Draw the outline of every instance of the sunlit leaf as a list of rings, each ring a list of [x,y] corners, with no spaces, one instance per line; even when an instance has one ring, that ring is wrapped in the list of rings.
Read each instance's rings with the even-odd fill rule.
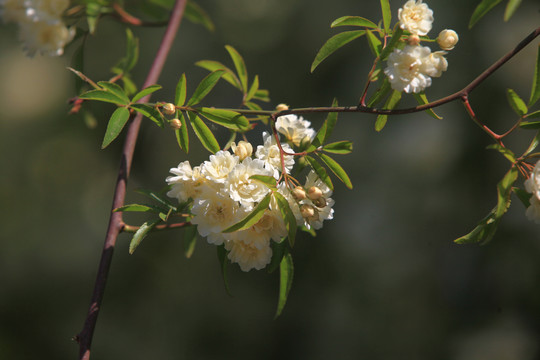
[[[186,77],[185,73],[183,73],[178,82],[176,87],[175,96],[175,105],[178,106],[183,106],[185,102],[186,98],[187,88],[187,84]]]
[[[538,146],[540,143],[540,132],[539,130],[526,151],[524,152],[523,156],[526,156],[533,152]]]
[[[276,180],[273,176],[259,175],[254,175],[250,176],[250,179],[260,182],[266,185],[267,187],[272,188],[276,188],[277,184]]]
[[[522,0],[509,0],[506,7],[504,15],[504,21],[508,21],[512,16],[515,12],[519,6]]]
[[[212,72],[219,70],[223,70],[226,72],[222,76],[223,79],[228,82],[232,85],[240,90],[242,90],[240,81],[234,72],[229,68],[223,64],[219,62],[211,60],[202,60],[195,63],[196,65]]]
[[[388,33],[390,28],[391,20],[391,11],[390,7],[389,0],[380,0],[381,7],[385,32]]]
[[[377,38],[372,31],[366,29],[366,33],[369,46],[373,54],[377,57],[379,57],[381,53],[382,44],[380,39]]]
[[[319,153],[318,155],[321,159],[340,180],[350,189],[352,189],[352,183],[348,175],[342,167],[333,159],[327,155],[325,154]]]
[[[258,89],[253,97],[253,99],[260,100],[258,101],[268,102],[270,101],[269,92],[268,90],[264,89]]]
[[[181,121],[181,125],[180,129],[175,129],[175,134],[177,141],[178,144],[181,149],[187,153],[189,153],[189,137],[186,120],[182,113],[178,111],[177,114],[177,118]]]
[[[249,228],[254,225],[263,217],[265,212],[268,208],[270,203],[271,197],[272,192],[269,192],[259,203],[245,218],[233,225],[221,231],[224,233],[227,233],[244,230]]]
[[[130,205],[125,205],[121,207],[117,208],[112,211],[117,212],[145,212],[158,214],[161,212],[166,212],[169,210],[164,208],[156,206],[151,205],[137,204],[128,204]]]
[[[533,122],[529,122],[525,121],[520,123],[520,127],[524,129],[534,129],[532,130],[540,129],[540,121]],[[540,111],[539,112],[540,114]]]
[[[499,152],[509,160],[512,164],[516,162],[515,154],[510,150],[509,149],[504,147],[499,144],[492,144],[486,147],[488,149],[493,149],[498,151]]]
[[[311,66],[311,72],[313,72],[318,65],[325,59],[334,52],[343,46],[355,39],[365,34],[367,32],[364,30],[354,30],[340,33],[330,38],[321,48],[317,54]]]
[[[129,103],[129,99],[125,93],[124,89],[121,88],[118,84],[104,81],[99,81],[97,84],[102,88],[107,91],[111,92],[119,98],[123,100],[123,104],[125,104]]]
[[[507,89],[507,98],[509,103],[515,112],[520,116],[521,116],[525,115],[528,111],[527,105],[525,103],[514,90],[510,89]]]
[[[205,77],[199,84],[197,88],[187,104],[188,106],[192,106],[197,104],[211,91],[222,76],[225,72],[225,70],[216,70]]]
[[[332,28],[339,26],[355,26],[364,27],[375,28],[379,27],[376,24],[369,20],[359,16],[343,16],[333,21],[331,25]]]
[[[384,109],[386,109],[390,110],[396,107],[399,102],[401,98],[402,94],[401,92],[394,90],[393,91],[391,95],[387,100],[385,104]],[[386,124],[389,115],[385,115],[381,114],[382,115],[378,115],[375,125],[375,130],[377,131],[381,131],[384,127]]]
[[[113,113],[108,123],[107,129],[103,140],[101,148],[103,149],[107,147],[121,132],[127,122],[129,118],[129,110],[124,107],[118,107]]]
[[[310,164],[313,169],[319,178],[332,190],[334,190],[334,187],[329,175],[327,173],[325,168],[321,165],[320,165],[316,159],[310,156],[305,156],[305,158]]]
[[[504,177],[497,185],[498,201],[497,206],[495,211],[495,215],[498,219],[507,211],[510,205],[510,197],[513,185],[518,177],[518,169],[514,165],[507,173]]]
[[[350,141],[340,141],[338,142],[331,143],[323,146],[323,150],[330,153],[339,154],[348,154],[352,152],[353,147],[353,143]]]
[[[540,46],[539,44],[537,55],[537,60],[536,62],[534,74],[533,81],[530,98],[529,102],[529,106],[531,106],[535,104],[540,98]],[[540,113],[540,111],[537,111],[537,113]]]
[[[194,23],[203,25],[207,30],[212,31],[216,30],[214,24],[206,12],[197,4],[192,1],[188,1],[185,8],[184,12],[184,16],[189,20]]]
[[[384,61],[391,53],[398,44],[399,44],[403,31],[400,27],[397,27],[392,36],[390,40],[387,44],[382,50],[380,55],[380,59]]]
[[[196,135],[199,139],[204,147],[209,151],[214,154],[221,149],[215,137],[208,127],[195,113],[189,112],[189,117],[190,123]]]
[[[150,221],[143,223],[133,236],[129,246],[129,255],[133,254],[136,249],[140,244],[142,241],[148,234],[157,224],[161,222],[161,218],[156,220]]]
[[[161,113],[154,107],[149,105],[136,103],[130,105],[130,108],[142,114],[146,117],[153,121],[154,123],[160,127],[163,127],[163,119]]]
[[[192,255],[195,249],[197,237],[197,226],[189,226],[184,229],[183,239],[184,251],[185,256],[189,259]]]
[[[294,267],[292,257],[292,255],[287,251],[284,255],[280,264],[280,288],[279,293],[277,310],[275,316],[275,318],[279,317],[283,310],[287,300],[292,284],[294,272]]]
[[[226,45],[225,47],[232,59],[236,69],[237,73],[239,79],[244,93],[247,93],[248,89],[248,76],[246,66],[244,60],[237,50],[230,45]]]
[[[85,93],[84,93],[79,96],[80,99],[89,100],[93,100],[111,103],[116,104],[125,105],[129,104],[129,99],[126,100],[109,91],[101,90],[91,90]]]
[[[540,118],[540,110],[536,110],[538,111],[535,111],[526,115],[525,118]]]
[[[481,2],[475,9],[469,23],[469,29],[473,27],[481,18],[495,6],[502,1],[500,0],[482,0]]]
[[[414,96],[417,101],[420,105],[428,104],[429,102],[424,92],[420,92],[422,93],[414,93]],[[436,119],[440,120],[443,118],[434,112],[432,108],[424,110],[429,114],[429,115]]]
[[[245,102],[250,100],[254,97],[256,93],[259,88],[259,78],[257,74],[254,78],[253,82],[247,94]]]
[[[200,115],[215,123],[230,129],[237,131],[245,131],[250,129],[249,122],[246,117],[234,111],[230,110],[210,108],[205,107],[197,109]]]
[[[151,85],[142,90],[135,95],[131,101],[132,102],[134,103],[146,96],[162,88],[162,87],[163,86],[155,84],[157,85]]]

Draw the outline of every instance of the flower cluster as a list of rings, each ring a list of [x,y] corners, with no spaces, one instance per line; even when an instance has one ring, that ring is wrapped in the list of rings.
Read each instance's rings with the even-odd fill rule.
[[[530,220],[540,224],[540,161],[538,161],[535,166],[528,179],[524,183],[526,191],[533,194],[530,200],[530,206],[527,208],[526,213],[527,218]]]
[[[444,56],[447,52],[441,51],[431,52],[431,48],[420,45],[420,36],[426,35],[432,29],[433,11],[421,0],[410,0],[397,12],[401,28],[410,33],[408,40],[409,44],[401,48],[397,48],[389,55],[384,72],[387,76],[393,89],[397,91],[409,93],[419,93],[431,85],[432,77],[440,77],[447,69],[448,63]],[[455,31],[446,29],[439,34],[437,41],[443,50],[451,50],[459,40]]]
[[[295,163],[293,150],[288,143],[279,144],[284,152],[283,157],[275,137],[269,133],[263,132],[263,145],[258,145],[254,154],[252,145],[246,141],[231,144],[232,151],[219,151],[211,156],[199,166],[192,167],[188,160],[169,170],[173,175],[166,178],[166,182],[171,186],[168,196],[178,199],[181,203],[192,201],[191,214],[191,223],[196,225],[200,235],[207,238],[208,243],[224,246],[231,262],[238,263],[242,270],[261,269],[270,263],[272,255],[271,241],[280,242],[288,233],[283,216],[275,196],[271,195],[269,205],[260,220],[249,228],[230,232],[223,231],[245,218],[272,192],[277,192],[286,199],[298,225],[316,229],[321,228],[324,220],[333,218],[333,207],[332,191],[318,177],[313,171],[308,174],[305,185],[293,187],[290,182],[291,176],[284,177],[282,173],[289,174]],[[297,145],[307,138],[311,140],[315,133],[309,122],[293,114],[277,118],[276,129],[287,137],[290,143]],[[279,181],[277,187],[272,189],[261,181],[251,178],[254,174],[271,177]]]
[[[37,52],[53,56],[59,56],[63,54],[65,45],[71,41],[75,34],[75,29],[66,27],[62,19],[62,15],[69,5],[69,0],[0,0],[0,18],[6,23],[17,23],[19,27],[19,39],[23,44],[25,50],[29,56],[34,56]]]

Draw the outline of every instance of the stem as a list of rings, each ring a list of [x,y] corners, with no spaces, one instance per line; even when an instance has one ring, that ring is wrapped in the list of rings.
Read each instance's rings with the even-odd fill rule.
[[[110,218],[93,293],[88,313],[82,330],[76,337],[79,347],[79,359],[86,360],[90,359],[90,350],[93,336],[105,289],[107,279],[117,238],[123,227],[122,212],[111,212]],[[118,208],[124,204],[128,177],[130,172],[136,142],[142,119],[142,115],[138,113],[129,124],[123,149],[113,200],[112,209]],[[145,82],[143,88],[157,82],[183,16],[187,0],[177,0],[171,13],[169,23]],[[150,99],[149,95],[139,101],[146,102]]]
[[[180,222],[182,223],[163,224],[157,225],[151,230],[167,230],[181,228],[189,226],[192,226],[191,222]],[[124,224],[123,229],[124,232],[133,233],[140,229],[140,226],[135,226]]]

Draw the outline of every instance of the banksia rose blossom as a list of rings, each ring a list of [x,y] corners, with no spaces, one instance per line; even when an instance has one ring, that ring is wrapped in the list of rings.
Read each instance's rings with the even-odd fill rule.
[[[424,61],[431,53],[430,47],[415,46],[407,45],[402,50],[396,49],[388,56],[387,67],[383,72],[387,75],[393,89],[399,91],[404,91],[407,93],[417,93],[422,91],[431,85],[431,78],[426,74],[422,72],[422,65],[424,65]]]
[[[453,30],[446,29],[442,31],[441,31],[437,38],[437,41],[442,50],[444,50],[448,51],[453,49],[459,40],[458,34]]]
[[[244,160],[247,157],[251,157],[251,156],[253,152],[253,146],[249,142],[241,140],[237,145],[234,141],[231,145],[231,148],[233,152],[236,156],[238,156],[240,161]]]
[[[422,3],[422,0],[410,0],[405,3],[404,7],[398,10],[398,16],[401,28],[408,31],[412,34],[415,34],[420,36],[425,35],[431,30],[433,19],[433,11],[429,8],[427,4]]]
[[[276,128],[278,132],[282,134],[286,137],[288,141],[292,142],[295,146],[299,146],[306,141],[310,141],[314,138],[315,134],[315,130],[311,128],[311,123],[299,116],[291,114],[278,117],[276,121]]]
[[[530,205],[526,211],[526,215],[528,219],[536,223],[540,224],[540,161],[538,161],[535,166],[528,179],[524,183],[526,191],[533,194],[530,200]]]
[[[167,103],[163,105],[162,108],[163,113],[167,115],[172,115],[176,112],[176,108],[174,104],[170,103]]]

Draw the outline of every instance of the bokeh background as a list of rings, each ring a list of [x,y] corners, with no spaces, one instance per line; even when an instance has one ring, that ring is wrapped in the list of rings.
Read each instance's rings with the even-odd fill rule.
[[[508,169],[508,162],[496,152],[484,150],[491,140],[470,120],[460,103],[451,103],[436,110],[445,119],[438,121],[423,113],[393,117],[381,133],[373,131],[374,116],[358,114],[341,115],[332,140],[353,140],[354,154],[339,158],[355,185],[352,191],[335,182],[335,219],[326,223],[315,239],[303,233],[294,248],[295,280],[283,316],[273,321],[278,292],[278,275],[263,271],[244,273],[235,265],[230,267],[231,298],[225,292],[214,246],[200,239],[192,259],[183,257],[182,230],[156,234],[145,240],[133,256],[128,255],[129,234],[120,235],[94,340],[92,359],[389,359],[524,360],[540,358],[540,228],[526,219],[524,207],[516,198],[492,242],[485,246],[453,244],[452,240],[468,232],[496,203],[496,184]],[[88,308],[107,223],[122,140],[100,151],[106,120],[114,106],[89,103],[98,125],[90,129],[81,116],[67,116],[69,98],[75,96],[74,76],[64,68],[70,64],[71,47],[63,58],[25,58],[17,41],[15,26],[0,27],[0,193],[1,203],[0,296],[0,359],[75,359],[79,348],[70,339],[80,331]],[[259,74],[262,87],[270,90],[272,101],[267,110],[284,101],[294,107],[329,105],[335,95],[341,104],[356,105],[372,58],[364,38],[352,42],[309,74],[310,64],[321,45],[340,29],[329,29],[332,20],[344,15],[360,15],[376,21],[381,18],[378,1],[338,0],[199,0],[217,25],[214,33],[184,20],[160,82],[164,87],[153,99],[171,100],[178,77],[186,71],[190,92],[207,72],[193,65],[197,60],[212,59],[231,64],[223,45],[231,44],[244,56],[250,75]],[[460,89],[540,24],[540,6],[536,0],[525,0],[509,23],[502,22],[503,4],[487,15],[471,32],[466,27],[477,0],[429,1],[436,17],[431,36],[448,27],[460,34],[459,45],[448,55],[449,69],[441,78],[435,79],[428,95],[432,100]],[[160,190],[170,168],[187,159],[198,165],[209,154],[193,141],[189,158],[177,147],[173,132],[145,122],[139,139],[127,202],[144,201],[134,190],[141,187]],[[505,89],[511,87],[528,100],[538,39],[474,92],[470,100],[479,117],[498,132],[509,128],[516,119],[505,99]],[[110,78],[109,68],[124,54],[124,33],[120,24],[105,18],[87,45],[84,72],[96,81]],[[134,80],[140,85],[161,39],[163,28],[134,29],[142,49]],[[206,104],[228,107],[240,101],[232,87],[225,83],[218,85]],[[518,152],[525,149],[534,133],[521,131],[506,142]],[[308,116],[317,129],[325,117]],[[394,18],[403,1],[391,1]],[[144,217],[127,216],[133,224],[141,224]],[[407,99],[401,106],[414,105]]]

